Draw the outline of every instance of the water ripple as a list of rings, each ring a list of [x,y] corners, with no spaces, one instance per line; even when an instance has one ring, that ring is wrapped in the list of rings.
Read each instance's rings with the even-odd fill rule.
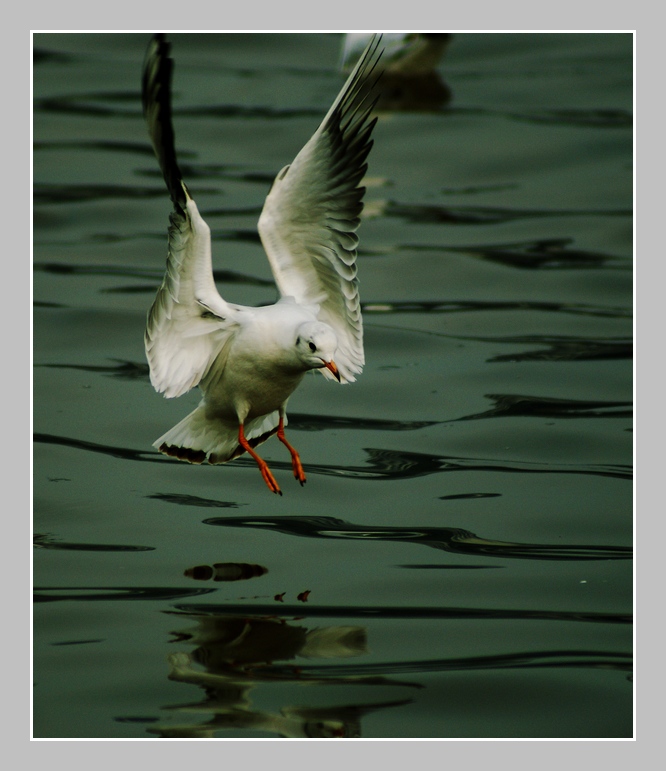
[[[591,560],[632,559],[633,551],[630,547],[585,545],[561,545],[512,543],[486,539],[468,531],[459,528],[429,527],[408,528],[398,527],[371,527],[353,524],[344,520],[330,517],[302,516],[283,516],[279,517],[213,518],[204,520],[205,524],[222,527],[260,529],[308,538],[338,539],[414,543],[449,552],[469,556],[548,560]]]
[[[633,671],[633,657],[631,653],[621,653],[609,651],[563,650],[537,651],[486,656],[421,660],[402,662],[361,663],[333,665],[307,665],[299,667],[301,676],[305,682],[308,678],[369,676],[381,674],[386,676],[409,675],[425,673],[498,669],[550,668],[598,668],[608,670]],[[288,669],[283,665],[269,665],[262,671],[265,677],[277,676],[281,677]]]
[[[147,380],[149,377],[149,368],[147,364],[135,362],[111,359],[116,364],[104,365],[66,364],[50,364],[46,363],[33,365],[37,368],[70,369],[87,372],[106,374],[124,380]]]
[[[487,342],[493,342],[517,344],[533,343],[548,346],[545,350],[539,350],[517,353],[512,353],[491,357],[487,362],[550,361],[567,361],[633,359],[633,340],[629,338],[611,339],[585,339],[569,337],[561,337],[541,335],[528,335],[497,338],[491,337],[482,338]],[[465,338],[469,339],[481,339],[479,338]]]
[[[631,260],[600,252],[595,252],[570,247],[575,241],[570,238],[554,238],[531,241],[489,245],[458,246],[417,244],[399,246],[401,250],[463,253],[476,258],[510,267],[521,269],[548,269],[546,270],[609,268],[631,271],[633,267]]]
[[[388,200],[381,209],[383,216],[400,218],[414,224],[492,225],[509,223],[529,219],[584,217],[617,217],[630,218],[634,215],[631,209],[573,209],[569,210],[537,209],[522,209],[481,206],[449,206],[435,205],[403,204]]]
[[[589,401],[581,400],[561,399],[508,394],[488,394],[484,396],[495,403],[494,407],[481,413],[464,416],[457,421],[472,420],[501,417],[546,417],[567,418],[633,418],[633,403],[624,401],[620,402]]]
[[[372,448],[363,448],[368,458],[366,466],[352,466],[311,464],[306,467],[310,473],[368,480],[404,479],[418,477],[441,472],[470,471],[484,471],[516,473],[557,474],[577,474],[633,480],[632,466],[620,464],[557,464],[533,462],[463,458]],[[110,446],[62,436],[36,432],[32,437],[35,442],[65,446],[81,450],[105,454],[117,458],[136,461],[180,464],[179,460],[167,457],[155,451],[146,451]],[[240,458],[228,464],[236,466],[257,467],[252,459]],[[270,464],[275,468],[291,472],[291,464],[283,461],[274,461]]]
[[[146,546],[124,545],[100,544],[78,543],[55,541],[52,536],[45,534],[35,534],[33,537],[33,547],[40,549],[46,549],[72,551],[115,552],[123,552],[154,551],[155,547]]]
[[[109,276],[144,279],[151,282],[150,286],[145,286],[146,291],[155,292],[163,277],[163,269],[139,268],[127,266],[107,265],[78,265],[56,262],[37,262],[32,266],[35,271],[60,275],[86,276],[90,275]],[[232,271],[224,270],[214,270],[214,277],[215,281],[223,283],[243,284],[257,286],[275,286],[274,281]],[[114,291],[123,291],[119,288]]]
[[[232,502],[209,499],[187,494],[165,493],[155,493],[146,497],[180,505],[193,506],[208,508],[237,508],[242,505],[248,505]]]
[[[339,605],[286,605],[280,605],[280,618],[308,618],[383,619],[431,620],[471,620],[490,621],[501,620],[570,622],[630,626],[633,622],[632,614],[570,611],[552,611],[532,609],[499,609],[431,606],[387,606]],[[246,618],[275,618],[275,604],[224,603],[176,604],[175,610],[189,614]]]
[[[454,106],[446,112],[466,116],[496,116],[505,118],[512,121],[597,129],[633,129],[633,116],[631,112],[623,109],[604,108],[535,110],[528,112],[503,111],[486,108],[466,107],[458,107]]]
[[[108,91],[68,94],[62,94],[34,100],[34,111],[38,112],[85,116],[108,117],[139,117],[141,113],[140,102],[140,93],[132,91]],[[210,106],[186,107],[173,106],[173,116],[228,118],[258,119],[263,120],[290,120],[296,118],[314,118],[321,119],[321,109],[302,107],[297,108],[248,105],[236,105],[223,104]]]
[[[169,587],[35,587],[33,594],[34,602],[78,601],[89,602],[128,601],[155,601],[175,600],[187,597],[199,596],[215,592],[217,588],[195,588],[181,589]]]
[[[46,204],[66,204],[108,199],[141,199],[159,197],[163,197],[163,191],[156,188],[142,187],[135,185],[89,184],[51,184],[39,183],[33,185],[33,201],[35,205]]]

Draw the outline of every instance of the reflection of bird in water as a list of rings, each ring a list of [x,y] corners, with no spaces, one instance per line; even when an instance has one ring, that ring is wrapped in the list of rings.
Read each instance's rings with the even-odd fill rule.
[[[318,707],[284,705],[278,712],[261,711],[252,705],[250,692],[261,685],[278,681],[306,682],[312,685],[385,685],[392,681],[376,677],[302,677],[296,664],[284,666],[298,657],[313,659],[335,659],[355,657],[368,654],[365,627],[344,626],[309,629],[275,618],[247,618],[213,615],[193,616],[198,625],[192,630],[175,633],[177,643],[189,642],[197,647],[190,653],[180,651],[169,656],[169,679],[202,687],[207,697],[199,703],[166,707],[170,711],[210,715],[207,723],[164,723],[149,730],[161,736],[211,737],[217,732],[228,730],[262,731],[292,738],[312,737],[331,738],[360,736],[360,718],[369,711],[404,704],[410,700],[379,704]],[[276,662],[283,662],[282,667],[275,667]],[[410,685],[403,681],[395,685]]]
[[[149,728],[148,732],[167,738],[212,738],[224,731],[235,731],[262,732],[287,738],[359,738],[361,734],[361,721],[364,715],[382,709],[401,706],[410,703],[412,699],[406,699],[368,704],[346,704],[320,707],[300,706],[284,706],[279,711],[267,711],[253,708],[250,695],[255,683],[226,681],[215,684],[202,682],[199,672],[194,669],[187,654],[180,653],[169,656],[171,680],[200,685],[206,689],[207,699],[199,703],[167,707],[167,711],[176,711],[180,714],[208,715],[209,719],[204,723],[192,720],[178,723],[166,722]]]
[[[452,97],[451,89],[442,79],[436,69],[447,49],[452,37],[451,33],[384,33],[382,39],[384,46],[382,89],[377,109],[390,111],[435,110],[448,103]],[[341,65],[343,72],[349,72],[359,58],[370,37],[367,33],[348,33],[344,37]]]
[[[370,119],[380,55],[379,38],[373,37],[317,131],[291,164],[280,171],[265,202],[259,222],[259,232],[281,296],[276,304],[255,308],[227,303],[216,290],[212,271],[210,231],[182,179],[175,152],[170,90],[173,63],[163,35],[155,36],[148,47],[143,74],[143,108],[153,145],[173,203],[166,274],[148,317],[144,342],[153,386],[168,398],[178,397],[198,385],[205,396],[195,410],[153,444],[163,453],[191,463],[224,463],[246,452],[254,458],[270,491],[282,494],[273,474],[254,448],[275,433],[291,454],[293,475],[302,484],[307,480],[298,454],[285,438],[286,402],[308,371],[318,369],[328,378],[343,383],[354,381],[364,365],[363,335],[356,266],[357,233],[364,189],[358,186],[364,175],[375,121]]]
[[[207,616],[194,616],[199,625],[191,631],[177,633],[178,642],[187,641],[197,646],[192,655],[193,659],[205,666],[209,674],[232,674],[245,678],[255,667],[278,661],[291,661],[297,656],[308,658],[345,658],[359,656],[367,653],[366,633],[363,627],[338,626],[310,629],[285,622],[277,617],[267,618],[246,618],[211,615]]]

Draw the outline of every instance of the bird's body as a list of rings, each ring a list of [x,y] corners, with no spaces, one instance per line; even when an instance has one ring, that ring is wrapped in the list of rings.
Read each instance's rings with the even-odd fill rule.
[[[306,373],[314,368],[342,383],[354,381],[364,362],[362,327],[355,263],[358,227],[364,189],[357,186],[365,172],[374,120],[368,120],[374,102],[366,100],[374,84],[369,80],[378,58],[378,40],[373,40],[316,132],[293,162],[279,173],[267,197],[258,227],[281,297],[274,305],[253,308],[227,303],[218,293],[213,280],[210,231],[183,181],[176,159],[171,113],[170,90],[172,64],[163,35],[153,37],[144,63],[143,104],[150,135],[173,203],[166,274],[147,318],[145,345],[153,387],[167,397],[178,397],[198,385],[204,396],[198,407],[153,444],[163,453],[194,463],[224,463],[247,451],[255,459],[270,490],[280,493],[276,480],[254,448],[275,433],[291,453],[294,476],[303,484],[306,479],[298,454],[284,437],[287,401]]]
[[[230,340],[228,353],[216,359],[201,386],[206,396],[206,413],[208,418],[237,423],[239,417],[247,423],[279,410],[300,383],[307,371],[293,351],[294,332],[301,324],[316,324],[314,315],[289,300],[282,300],[277,304],[239,313],[239,326],[236,335]]]

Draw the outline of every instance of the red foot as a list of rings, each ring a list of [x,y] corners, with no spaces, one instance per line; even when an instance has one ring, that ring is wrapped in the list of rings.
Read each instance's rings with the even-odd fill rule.
[[[306,476],[298,453],[290,444],[287,440],[284,433],[284,422],[281,415],[279,422],[277,433],[278,438],[287,448],[291,454],[293,474],[297,481],[303,486],[306,481]]]
[[[243,448],[247,452],[253,457],[258,466],[264,480],[269,489],[276,494],[282,495],[280,488],[266,463],[252,448],[247,441],[244,434],[244,427],[242,423],[239,426],[239,443]]]
[[[270,490],[276,494],[282,495],[282,492],[267,464],[263,460],[256,458],[263,478]]]

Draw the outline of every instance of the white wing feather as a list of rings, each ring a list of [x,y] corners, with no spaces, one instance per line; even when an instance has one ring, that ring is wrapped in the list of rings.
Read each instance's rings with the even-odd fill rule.
[[[292,163],[279,173],[267,198],[257,227],[281,295],[294,297],[302,305],[319,305],[318,318],[333,327],[339,340],[335,358],[343,382],[354,380],[364,364],[363,331],[358,289],[356,261],[358,239],[355,232],[359,228],[364,190],[359,184],[367,169],[365,161],[372,145],[370,135],[376,120],[368,120],[374,104],[370,97],[376,79],[374,70],[379,58],[378,48],[380,37],[374,36],[320,126]],[[327,370],[322,369],[324,376],[333,377]]]
[[[143,92],[143,108],[153,146],[174,205],[170,220],[166,273],[149,313],[144,338],[151,379],[154,388],[169,398],[180,396],[198,384],[206,374],[235,328],[234,318],[237,307],[227,303],[220,297],[215,286],[212,269],[210,229],[201,217],[184,183],[177,163],[171,113],[171,98],[170,93],[172,66],[168,46],[163,35],[157,35],[149,46],[144,67]]]
[[[215,287],[211,264],[210,230],[199,214],[195,202],[188,196],[184,215],[175,210],[170,217],[169,244],[166,273],[149,313],[144,338],[152,386],[168,398],[180,396],[198,384],[205,375],[235,328],[233,308],[220,297]]]

